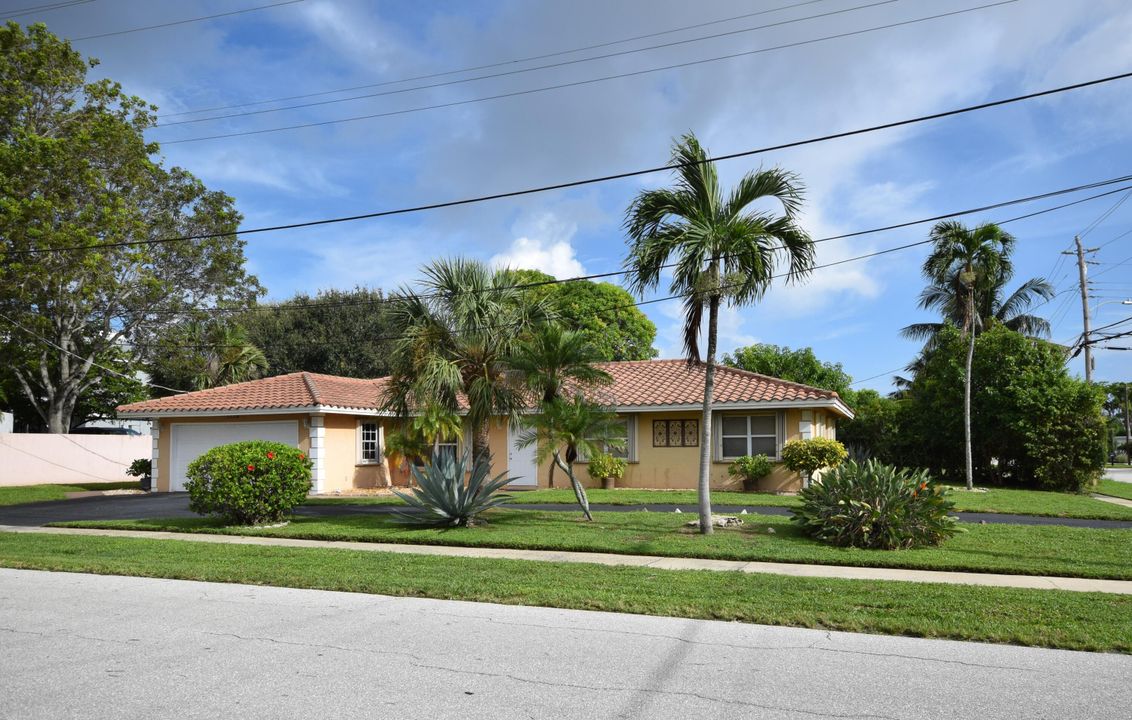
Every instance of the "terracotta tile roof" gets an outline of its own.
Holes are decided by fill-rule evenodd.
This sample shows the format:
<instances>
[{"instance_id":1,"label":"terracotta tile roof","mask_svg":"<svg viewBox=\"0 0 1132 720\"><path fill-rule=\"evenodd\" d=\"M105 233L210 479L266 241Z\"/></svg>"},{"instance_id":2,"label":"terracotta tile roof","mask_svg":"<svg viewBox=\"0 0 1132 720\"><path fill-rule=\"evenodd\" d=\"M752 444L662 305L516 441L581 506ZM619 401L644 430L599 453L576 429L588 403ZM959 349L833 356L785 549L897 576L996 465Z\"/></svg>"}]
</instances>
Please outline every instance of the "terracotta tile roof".
<instances>
[{"instance_id":1,"label":"terracotta tile roof","mask_svg":"<svg viewBox=\"0 0 1132 720\"><path fill-rule=\"evenodd\" d=\"M143 415L148 412L213 412L218 411L293 408L305 408L319 405L368 410L378 408L384 379L366 380L303 372L298 372L130 404L118 407L119 413Z\"/></svg>"},{"instance_id":2,"label":"terracotta tile roof","mask_svg":"<svg viewBox=\"0 0 1132 720\"><path fill-rule=\"evenodd\" d=\"M380 407L386 379L357 379L301 372L136 403L119 407L119 413L144 416L148 413L179 412L209 412L325 406L364 410L376 410ZM637 407L682 405L699 406L702 402L704 366L690 367L681 359L598 363L600 367L613 375L614 383L594 393L594 399L610 405ZM830 401L838 397L836 393L732 368L719 366L716 371L714 402L722 403Z\"/></svg>"},{"instance_id":3,"label":"terracotta tile roof","mask_svg":"<svg viewBox=\"0 0 1132 720\"><path fill-rule=\"evenodd\" d=\"M689 366L683 359L599 363L600 367L613 376L614 382L607 392L611 393L613 402L620 406L700 405L703 401L705 366ZM715 403L815 401L830 400L838 397L835 392L816 388L725 366L716 366L713 399Z\"/></svg>"}]
</instances>

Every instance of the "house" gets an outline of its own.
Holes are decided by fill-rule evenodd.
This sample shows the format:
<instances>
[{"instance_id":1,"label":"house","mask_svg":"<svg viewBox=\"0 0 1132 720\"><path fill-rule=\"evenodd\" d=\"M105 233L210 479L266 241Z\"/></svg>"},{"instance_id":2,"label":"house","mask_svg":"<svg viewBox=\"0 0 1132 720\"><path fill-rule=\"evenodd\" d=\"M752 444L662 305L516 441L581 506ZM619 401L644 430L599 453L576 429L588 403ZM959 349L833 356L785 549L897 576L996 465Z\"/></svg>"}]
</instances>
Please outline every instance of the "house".
<instances>
[{"instance_id":1,"label":"house","mask_svg":"<svg viewBox=\"0 0 1132 720\"><path fill-rule=\"evenodd\" d=\"M406 469L392 466L383 454L385 433L400 422L381 408L386 379L356 379L300 372L120 406L118 417L152 420L154 488L160 491L183 491L188 463L212 447L241 440L262 439L282 442L302 449L314 462L314 493L408 484L409 475ZM661 489L694 489L697 483L704 367L689 367L682 359L600 363L614 381L600 392L626 426L627 447L618 453L628 460L628 470L618 486ZM852 418L852 412L834 392L727 367L716 368L711 480L713 488L736 488L740 484L726 473L729 462L738 456L762 453L777 459L785 442L796 438L835 437L838 418ZM508 471L514 478L511 489L546 487L549 465L537 467L534 447L516 447L517 430L501 418L491 423L489 445L497 472ZM800 478L780 467L761 484L766 492L798 489ZM440 446L442 452L461 452L464 440L455 437ZM590 483L583 462L580 477ZM470 440L469 427L462 435Z\"/></svg>"}]
</instances>

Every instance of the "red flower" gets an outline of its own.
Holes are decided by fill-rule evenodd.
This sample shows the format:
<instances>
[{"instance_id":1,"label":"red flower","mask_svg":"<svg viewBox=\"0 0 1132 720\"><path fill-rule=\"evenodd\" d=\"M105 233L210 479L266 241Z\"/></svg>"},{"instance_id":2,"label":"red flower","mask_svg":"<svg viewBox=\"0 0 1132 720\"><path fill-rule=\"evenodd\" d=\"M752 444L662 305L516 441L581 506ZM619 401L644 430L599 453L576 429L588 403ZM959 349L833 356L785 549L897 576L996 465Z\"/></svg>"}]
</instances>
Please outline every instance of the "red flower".
<instances>
[{"instance_id":1,"label":"red flower","mask_svg":"<svg viewBox=\"0 0 1132 720\"><path fill-rule=\"evenodd\" d=\"M268 450L267 455L268 459L273 459L275 458L275 454L273 452L269 451Z\"/></svg>"},{"instance_id":2,"label":"red flower","mask_svg":"<svg viewBox=\"0 0 1132 720\"><path fill-rule=\"evenodd\" d=\"M255 466L251 464L250 463L247 467L247 469L250 473L251 472L255 470Z\"/></svg>"},{"instance_id":3,"label":"red flower","mask_svg":"<svg viewBox=\"0 0 1132 720\"><path fill-rule=\"evenodd\" d=\"M299 454L299 458L301 459L305 459L305 455L304 454L300 452Z\"/></svg>"}]
</instances>

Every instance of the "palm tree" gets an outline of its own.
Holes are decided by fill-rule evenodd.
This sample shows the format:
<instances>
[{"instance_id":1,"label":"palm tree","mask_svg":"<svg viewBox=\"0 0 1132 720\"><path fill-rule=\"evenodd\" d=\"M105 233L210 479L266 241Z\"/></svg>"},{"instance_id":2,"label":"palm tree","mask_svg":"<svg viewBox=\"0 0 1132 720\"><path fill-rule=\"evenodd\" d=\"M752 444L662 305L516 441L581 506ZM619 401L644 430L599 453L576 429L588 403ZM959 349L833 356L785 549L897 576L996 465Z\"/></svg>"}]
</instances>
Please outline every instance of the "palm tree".
<instances>
[{"instance_id":1,"label":"palm tree","mask_svg":"<svg viewBox=\"0 0 1132 720\"><path fill-rule=\"evenodd\" d=\"M981 332L993 320L1009 329L1030 337L1041 338L1050 336L1050 326L1048 321L1027 311L1040 299L1049 301L1055 294L1053 286L1043 278L1030 278L1004 299L1005 287L1012 274L1008 265L1007 272L988 277L975 288L975 308L980 320L975 333ZM957 327L963 325L965 309L964 289L955 282L941 283L932 281L921 293L918 305L922 310L939 310L944 322L918 323L907 326L900 331L905 338L926 340L926 347L930 349L939 333L949 323Z\"/></svg>"},{"instance_id":2,"label":"palm tree","mask_svg":"<svg viewBox=\"0 0 1132 720\"><path fill-rule=\"evenodd\" d=\"M421 408L437 407L456 413L464 402L467 406L467 421L473 431L472 446L475 458L488 451L488 421L494 416L515 417L523 401L521 390L506 361L519 338L548 317L546 302L533 301L521 290L515 289L504 271L494 271L482 262L458 259L436 261L423 267L422 295L405 289L391 295L390 316L393 332L399 337L390 352L391 371L383 405L405 419Z\"/></svg>"},{"instance_id":3,"label":"palm tree","mask_svg":"<svg viewBox=\"0 0 1132 720\"><path fill-rule=\"evenodd\" d=\"M537 459L540 464L550 457L553 461L551 468L551 484L555 467L562 469L567 475L586 520L592 520L586 491L575 475L573 467L580 455L590 457L611 447L618 449L625 447L624 427L613 412L608 409L588 401L578 392L571 401L558 397L542 405L540 414L525 418L526 428L519 434L519 447L528 447L533 444L537 446Z\"/></svg>"},{"instance_id":4,"label":"palm tree","mask_svg":"<svg viewBox=\"0 0 1132 720\"><path fill-rule=\"evenodd\" d=\"M675 188L641 191L627 211L625 226L632 245L625 264L632 289L641 295L657 286L663 269L675 258L670 290L684 297L684 347L689 365L701 364L700 341L705 305L707 310L707 347L698 487L700 530L706 534L712 533L709 477L711 458L711 419L719 309L723 300L736 307L760 300L770 285L780 261L786 262L788 281L796 281L811 272L814 254L811 237L795 223L803 200L803 188L797 175L775 168L746 174L725 198L715 168L694 135L688 133L673 145ZM777 202L783 212L749 209L752 204L769 199Z\"/></svg>"},{"instance_id":5,"label":"palm tree","mask_svg":"<svg viewBox=\"0 0 1132 720\"><path fill-rule=\"evenodd\" d=\"M976 333L982 328L983 318L979 304L980 291L990 288L1010 277L1013 271L1010 255L1016 240L994 223L986 223L970 229L958 221L946 220L936 224L931 231L932 251L924 262L922 271L933 287L946 288L954 297L953 306L943 306L955 314L956 323L968 340L964 384L964 409L966 482L968 490L973 489L973 468L971 426L971 403L972 369Z\"/></svg>"},{"instance_id":6,"label":"palm tree","mask_svg":"<svg viewBox=\"0 0 1132 720\"><path fill-rule=\"evenodd\" d=\"M411 427L424 443L432 446L432 455L434 462L438 454L440 442L448 438L458 437L462 429L462 423L457 413L446 408L434 404L426 407L424 411L413 419Z\"/></svg>"},{"instance_id":7,"label":"palm tree","mask_svg":"<svg viewBox=\"0 0 1132 720\"><path fill-rule=\"evenodd\" d=\"M202 363L193 380L194 389L204 389L251 380L262 376L269 366L263 351L249 341L243 328L239 326L218 324L198 330L204 341L205 346Z\"/></svg>"},{"instance_id":8,"label":"palm tree","mask_svg":"<svg viewBox=\"0 0 1132 720\"><path fill-rule=\"evenodd\" d=\"M539 398L540 411L561 397L564 386L568 386L575 392L585 392L612 382L612 376L593 365L600 359L595 348L587 342L585 334L567 329L554 322L548 322L537 327L517 344L508 362L529 393ZM554 466L551 465L548 482L550 488L554 488Z\"/></svg>"}]
</instances>

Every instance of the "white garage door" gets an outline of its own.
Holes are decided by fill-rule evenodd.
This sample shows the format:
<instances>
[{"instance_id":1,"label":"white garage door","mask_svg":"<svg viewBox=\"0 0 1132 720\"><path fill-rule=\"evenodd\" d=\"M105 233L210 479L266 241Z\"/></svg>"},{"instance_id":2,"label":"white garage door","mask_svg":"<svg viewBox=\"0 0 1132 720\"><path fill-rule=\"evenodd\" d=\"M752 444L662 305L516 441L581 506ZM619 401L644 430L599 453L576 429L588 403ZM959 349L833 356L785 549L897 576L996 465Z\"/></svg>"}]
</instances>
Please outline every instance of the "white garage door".
<instances>
[{"instance_id":1,"label":"white garage door","mask_svg":"<svg viewBox=\"0 0 1132 720\"><path fill-rule=\"evenodd\" d=\"M206 451L218 446L235 442L251 440L263 440L274 441L297 447L298 429L297 420L255 422L173 424L171 430L171 491L183 491L188 465Z\"/></svg>"}]
</instances>

